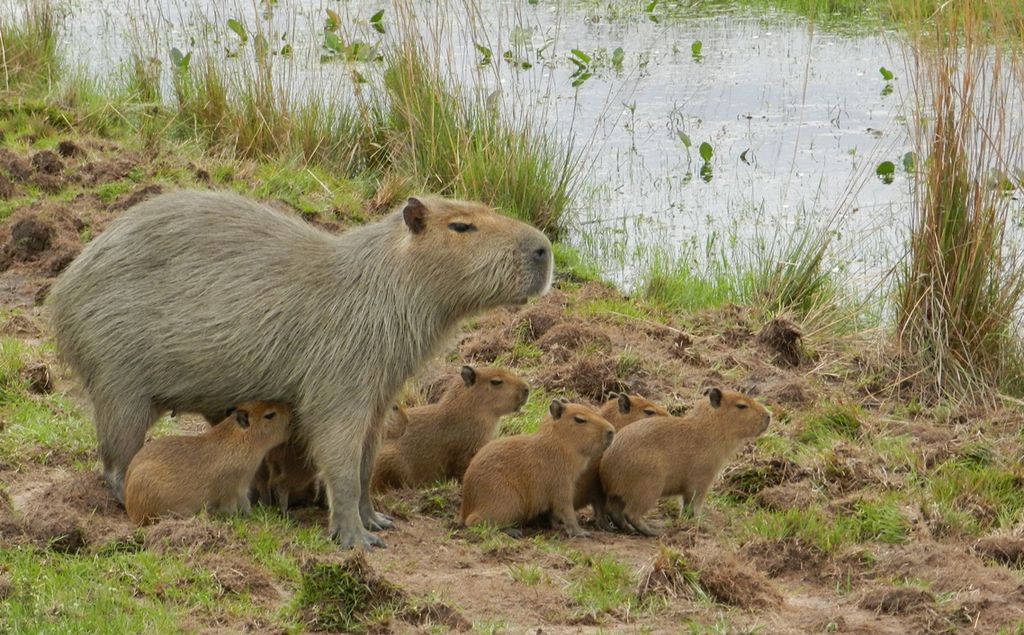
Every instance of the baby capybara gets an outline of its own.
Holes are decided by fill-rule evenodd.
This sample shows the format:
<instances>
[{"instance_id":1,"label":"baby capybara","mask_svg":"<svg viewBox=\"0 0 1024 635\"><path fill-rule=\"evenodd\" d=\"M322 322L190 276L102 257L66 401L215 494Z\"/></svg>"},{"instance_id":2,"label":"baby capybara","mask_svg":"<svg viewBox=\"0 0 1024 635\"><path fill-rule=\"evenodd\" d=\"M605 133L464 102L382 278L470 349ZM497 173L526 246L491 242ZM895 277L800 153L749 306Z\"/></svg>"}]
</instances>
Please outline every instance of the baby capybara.
<instances>
[{"instance_id":1,"label":"baby capybara","mask_svg":"<svg viewBox=\"0 0 1024 635\"><path fill-rule=\"evenodd\" d=\"M608 399L599 412L617 431L634 422L651 416L669 416L669 411L637 394L632 395L611 393ZM574 509L580 509L591 504L595 522L599 528L607 531L611 529L604 507L605 496L600 484L599 467L601 456L591 458L577 482L574 498Z\"/></svg>"},{"instance_id":2,"label":"baby capybara","mask_svg":"<svg viewBox=\"0 0 1024 635\"><path fill-rule=\"evenodd\" d=\"M465 474L460 520L466 526L488 523L505 528L524 523L546 514L570 536L590 535L579 527L573 505L574 484L590 458L597 456L610 444L615 433L613 426L590 407L556 400L549 405L550 416L535 434L504 437L487 444L472 460Z\"/></svg>"},{"instance_id":3,"label":"baby capybara","mask_svg":"<svg viewBox=\"0 0 1024 635\"><path fill-rule=\"evenodd\" d=\"M634 528L645 535L657 535L657 531L644 520L644 514L654 507L661 496L681 495L693 515L699 514L705 494L730 457L746 442L763 433L770 421L770 415L765 407L741 393L711 388L704 392L709 401L698 405L684 417L653 417L635 423L622 430L602 456L599 473L606 496L606 509L620 529Z\"/></svg>"},{"instance_id":4,"label":"baby capybara","mask_svg":"<svg viewBox=\"0 0 1024 635\"><path fill-rule=\"evenodd\" d=\"M529 396L528 384L515 374L493 367L475 367L462 366L460 374L447 389L438 403L407 410L408 424L405 434L395 441L385 443L379 453L372 483L375 491L405 486L414 487L449 478L461 479L473 456L497 435L500 417L520 410Z\"/></svg>"},{"instance_id":5,"label":"baby capybara","mask_svg":"<svg viewBox=\"0 0 1024 635\"><path fill-rule=\"evenodd\" d=\"M275 503L282 512L286 513L290 504L310 503L321 498L322 486L316 469L310 460L303 444L295 438L286 443L271 449L255 479L255 486L259 494L260 502L265 505ZM381 433L384 440L400 439L409 424L405 409L394 403L384 422Z\"/></svg>"},{"instance_id":6,"label":"baby capybara","mask_svg":"<svg viewBox=\"0 0 1024 635\"><path fill-rule=\"evenodd\" d=\"M269 450L285 442L289 437L290 409L284 404L258 401L242 403L220 423L199 436L168 436L155 439L144 445L131 462L126 475L125 502L128 515L133 522L143 524L162 516L191 516L203 510L229 513L250 511L249 492L254 475Z\"/></svg>"}]
</instances>

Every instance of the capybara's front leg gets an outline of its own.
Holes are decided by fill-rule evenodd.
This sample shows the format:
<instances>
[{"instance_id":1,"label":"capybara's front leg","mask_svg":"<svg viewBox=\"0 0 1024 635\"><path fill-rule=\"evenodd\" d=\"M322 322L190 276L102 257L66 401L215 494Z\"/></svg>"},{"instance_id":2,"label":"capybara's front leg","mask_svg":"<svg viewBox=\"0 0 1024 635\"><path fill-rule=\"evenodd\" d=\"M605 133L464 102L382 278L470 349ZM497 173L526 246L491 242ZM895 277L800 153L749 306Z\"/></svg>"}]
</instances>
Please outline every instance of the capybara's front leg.
<instances>
[{"instance_id":1,"label":"capybara's front leg","mask_svg":"<svg viewBox=\"0 0 1024 635\"><path fill-rule=\"evenodd\" d=\"M360 464L360 490L359 509L360 517L364 527L371 531L394 528L394 523L390 517L376 511L373 507L371 496L371 482L384 421L379 417L376 422L372 424L365 434L362 449Z\"/></svg>"},{"instance_id":2,"label":"capybara's front leg","mask_svg":"<svg viewBox=\"0 0 1024 635\"><path fill-rule=\"evenodd\" d=\"M385 547L383 540L364 528L359 512L362 441L352 439L353 430L332 426L331 422L310 422L309 429L316 432L308 448L316 465L320 468L325 483L330 513L329 529L332 538L343 548ZM364 434L361 429L357 434Z\"/></svg>"},{"instance_id":3,"label":"capybara's front leg","mask_svg":"<svg viewBox=\"0 0 1024 635\"><path fill-rule=\"evenodd\" d=\"M552 511L553 518L562 528L565 533L570 537L588 537L592 534L580 527L574 508L572 498L572 487L568 489L567 495L555 501Z\"/></svg>"}]
</instances>

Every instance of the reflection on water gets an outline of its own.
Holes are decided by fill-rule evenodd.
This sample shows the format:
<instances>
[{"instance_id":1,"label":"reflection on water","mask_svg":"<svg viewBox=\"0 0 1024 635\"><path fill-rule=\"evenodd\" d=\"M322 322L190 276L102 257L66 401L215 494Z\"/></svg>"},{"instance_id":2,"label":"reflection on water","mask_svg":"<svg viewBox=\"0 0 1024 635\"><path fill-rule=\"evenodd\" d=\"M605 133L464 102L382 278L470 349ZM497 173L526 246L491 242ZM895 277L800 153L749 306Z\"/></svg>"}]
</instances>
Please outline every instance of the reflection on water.
<instances>
[{"instance_id":1,"label":"reflection on water","mask_svg":"<svg viewBox=\"0 0 1024 635\"><path fill-rule=\"evenodd\" d=\"M628 283L650 245L701 252L710 239L743 245L791 231L798 222L819 222L845 202L836 251L863 284L872 284L895 256L908 216L909 187L899 159L911 145L896 116L907 78L899 48L880 35L846 35L812 29L806 21L778 15L754 15L739 11L652 20L641 9L617 16L602 3L434 3L412 3L452 71L521 112L540 117L563 137L573 133L585 157L591 189L580 198L571 230L573 242L598 256L612 276ZM395 30L388 28L399 9L388 3L277 2L267 22L264 3L169 0L116 3L76 0L66 22L67 54L94 75L109 75L126 62L132 37L165 61L173 45L186 52L206 33L227 56L238 44L222 26L235 16L253 32L257 24L276 41L292 44L295 53L280 65L298 93L306 81L351 82L351 74L342 65L318 63L326 8L340 13L347 37L385 43ZM874 177L875 166L886 159L895 162L898 172L890 185ZM384 35L371 28L367 18L384 8ZM489 66L481 67L482 45L494 54ZM887 81L879 70L883 66L895 76Z\"/></svg>"}]
</instances>

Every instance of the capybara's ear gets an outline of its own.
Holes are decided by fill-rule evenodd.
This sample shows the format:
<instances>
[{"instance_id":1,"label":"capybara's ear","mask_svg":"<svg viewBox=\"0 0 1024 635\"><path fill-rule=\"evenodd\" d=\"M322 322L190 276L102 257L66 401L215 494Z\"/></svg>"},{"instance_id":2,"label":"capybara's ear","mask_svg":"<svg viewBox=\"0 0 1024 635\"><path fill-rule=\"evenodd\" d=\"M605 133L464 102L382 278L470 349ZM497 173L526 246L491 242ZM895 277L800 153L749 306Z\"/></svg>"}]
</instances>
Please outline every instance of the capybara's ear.
<instances>
[{"instance_id":1,"label":"capybara's ear","mask_svg":"<svg viewBox=\"0 0 1024 635\"><path fill-rule=\"evenodd\" d=\"M624 414L630 412L632 406L629 395L625 393L623 393L618 396L618 408L620 412Z\"/></svg>"},{"instance_id":2,"label":"capybara's ear","mask_svg":"<svg viewBox=\"0 0 1024 635\"><path fill-rule=\"evenodd\" d=\"M558 399L556 399L551 402L549 409L551 415L553 419L557 420L562 416L564 409L565 404Z\"/></svg>"},{"instance_id":3,"label":"capybara's ear","mask_svg":"<svg viewBox=\"0 0 1024 635\"><path fill-rule=\"evenodd\" d=\"M405 223L413 234L418 234L425 228L426 222L425 218L426 214L426 208L421 201L414 197L410 197L403 211L403 215Z\"/></svg>"},{"instance_id":4,"label":"capybara's ear","mask_svg":"<svg viewBox=\"0 0 1024 635\"><path fill-rule=\"evenodd\" d=\"M224 418L226 418L232 415L236 410L237 409L234 406L227 408L224 413Z\"/></svg>"},{"instance_id":5,"label":"capybara's ear","mask_svg":"<svg viewBox=\"0 0 1024 635\"><path fill-rule=\"evenodd\" d=\"M704 391L704 395L708 396L709 400L711 404L714 408L718 408L721 404L722 397L722 393L720 389L716 387L712 387Z\"/></svg>"},{"instance_id":6,"label":"capybara's ear","mask_svg":"<svg viewBox=\"0 0 1024 635\"><path fill-rule=\"evenodd\" d=\"M248 412L241 409L239 409L234 412L234 416L237 423L241 428L248 428L249 426Z\"/></svg>"},{"instance_id":7,"label":"capybara's ear","mask_svg":"<svg viewBox=\"0 0 1024 635\"><path fill-rule=\"evenodd\" d=\"M461 370L461 376L464 382L465 386L469 387L475 384L476 380L476 373L472 366L464 365Z\"/></svg>"}]
</instances>

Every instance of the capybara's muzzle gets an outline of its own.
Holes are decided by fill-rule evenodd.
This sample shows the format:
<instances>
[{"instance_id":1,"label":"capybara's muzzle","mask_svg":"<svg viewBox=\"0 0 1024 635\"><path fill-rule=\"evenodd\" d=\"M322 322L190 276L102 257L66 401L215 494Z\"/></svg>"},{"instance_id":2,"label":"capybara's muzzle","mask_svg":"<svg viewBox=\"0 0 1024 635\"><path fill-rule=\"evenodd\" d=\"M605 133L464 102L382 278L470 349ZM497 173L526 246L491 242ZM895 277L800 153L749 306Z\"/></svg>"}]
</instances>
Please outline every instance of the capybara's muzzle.
<instances>
[{"instance_id":1,"label":"capybara's muzzle","mask_svg":"<svg viewBox=\"0 0 1024 635\"><path fill-rule=\"evenodd\" d=\"M766 413L763 418L763 424L760 432L764 432L768 427L770 423L771 418L770 414Z\"/></svg>"},{"instance_id":2,"label":"capybara's muzzle","mask_svg":"<svg viewBox=\"0 0 1024 635\"><path fill-rule=\"evenodd\" d=\"M530 276L530 282L527 296L543 295L550 289L553 273L553 257L550 241L541 232L533 230L520 242L520 249L524 257Z\"/></svg>"}]
</instances>

